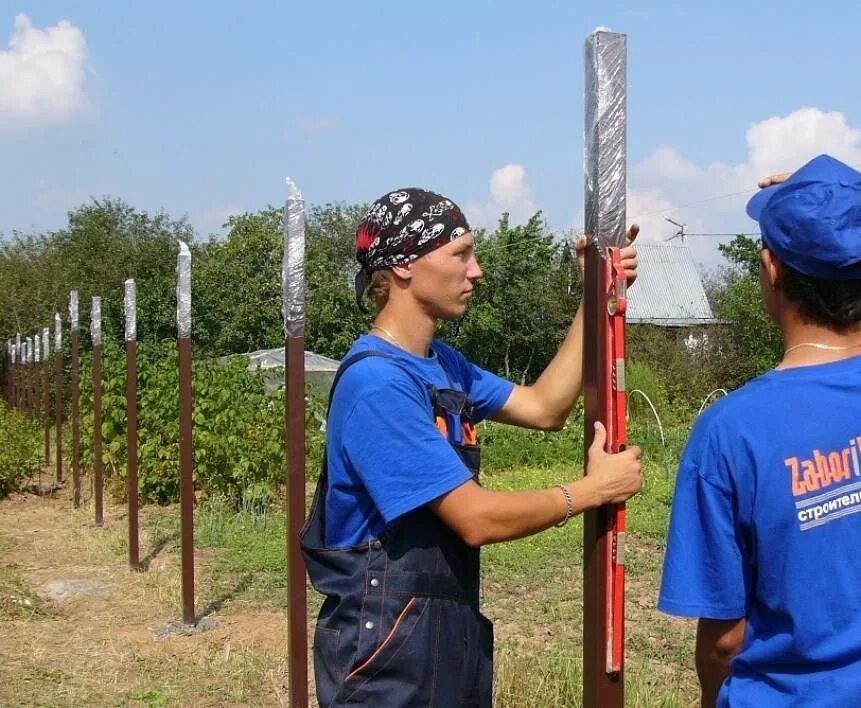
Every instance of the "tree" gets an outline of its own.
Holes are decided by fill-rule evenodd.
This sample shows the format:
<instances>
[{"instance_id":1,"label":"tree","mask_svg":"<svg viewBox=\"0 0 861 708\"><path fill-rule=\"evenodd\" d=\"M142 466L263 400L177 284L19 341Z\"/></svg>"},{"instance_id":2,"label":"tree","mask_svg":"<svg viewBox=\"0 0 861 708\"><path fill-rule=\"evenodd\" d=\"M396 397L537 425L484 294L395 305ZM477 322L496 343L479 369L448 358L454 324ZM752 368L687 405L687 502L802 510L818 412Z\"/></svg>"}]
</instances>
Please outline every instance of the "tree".
<instances>
[{"instance_id":1,"label":"tree","mask_svg":"<svg viewBox=\"0 0 861 708\"><path fill-rule=\"evenodd\" d=\"M538 212L523 226L511 226L508 215L504 214L493 232L478 231L476 235L476 254L485 275L477 282L474 296L463 321L444 324L443 334L469 358L485 368L525 381L534 379L552 359L571 322L579 296L579 274L569 258L565 260L563 244L555 239Z\"/></svg>"},{"instance_id":2,"label":"tree","mask_svg":"<svg viewBox=\"0 0 861 708\"><path fill-rule=\"evenodd\" d=\"M86 335L91 296L100 295L103 299L103 326L106 332L121 333L123 328L123 280L134 276L138 285L139 332L142 338L162 338L175 335L175 297L172 286L178 240L191 241L194 235L192 228L185 220L172 220L163 211L153 215L137 210L118 199L107 198L82 205L68 214L69 222L66 228L45 234L14 233L11 241L3 246L0 262L0 332L28 331L51 324L55 310L67 321L68 294L71 289L79 290L82 332Z\"/></svg>"}]
</instances>

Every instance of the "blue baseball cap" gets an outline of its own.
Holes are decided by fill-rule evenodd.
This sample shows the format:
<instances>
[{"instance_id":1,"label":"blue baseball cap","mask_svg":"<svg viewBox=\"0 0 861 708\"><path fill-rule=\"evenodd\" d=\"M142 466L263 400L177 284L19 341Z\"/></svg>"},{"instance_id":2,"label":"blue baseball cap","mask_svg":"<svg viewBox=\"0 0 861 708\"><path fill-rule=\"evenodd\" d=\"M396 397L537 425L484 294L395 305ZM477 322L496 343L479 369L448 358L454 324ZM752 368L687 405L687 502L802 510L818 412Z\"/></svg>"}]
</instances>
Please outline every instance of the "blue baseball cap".
<instances>
[{"instance_id":1,"label":"blue baseball cap","mask_svg":"<svg viewBox=\"0 0 861 708\"><path fill-rule=\"evenodd\" d=\"M807 276L824 280L846 280L861 279L861 173L828 155L819 155L795 172L784 182L762 190L749 201L746 208L747 214L759 223L764 246L774 253L783 263Z\"/></svg>"}]
</instances>

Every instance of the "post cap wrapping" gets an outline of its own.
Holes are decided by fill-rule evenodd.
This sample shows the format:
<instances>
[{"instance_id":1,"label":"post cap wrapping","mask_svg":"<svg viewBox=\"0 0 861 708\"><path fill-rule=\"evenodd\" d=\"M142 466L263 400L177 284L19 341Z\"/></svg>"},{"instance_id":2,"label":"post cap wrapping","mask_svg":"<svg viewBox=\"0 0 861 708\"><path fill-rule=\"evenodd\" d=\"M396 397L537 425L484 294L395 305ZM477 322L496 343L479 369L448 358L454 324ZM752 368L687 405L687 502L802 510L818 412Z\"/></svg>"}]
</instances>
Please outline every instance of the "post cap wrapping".
<instances>
[{"instance_id":1,"label":"post cap wrapping","mask_svg":"<svg viewBox=\"0 0 861 708\"><path fill-rule=\"evenodd\" d=\"M91 305L91 328L90 332L93 346L101 346L102 342L101 302L101 298L93 295Z\"/></svg>"},{"instance_id":2,"label":"post cap wrapping","mask_svg":"<svg viewBox=\"0 0 861 708\"><path fill-rule=\"evenodd\" d=\"M73 331L78 331L79 327L79 313L78 292L75 290L71 290L69 297L69 313L70 329Z\"/></svg>"},{"instance_id":3,"label":"post cap wrapping","mask_svg":"<svg viewBox=\"0 0 861 708\"><path fill-rule=\"evenodd\" d=\"M127 279L124 283L124 304L125 326L125 341L136 341L136 287L134 279Z\"/></svg>"},{"instance_id":4,"label":"post cap wrapping","mask_svg":"<svg viewBox=\"0 0 861 708\"><path fill-rule=\"evenodd\" d=\"M284 252L282 266L282 312L285 335L289 337L303 335L305 322L305 207L303 195L291 178L286 177L287 200L285 204L283 225L284 231Z\"/></svg>"},{"instance_id":5,"label":"post cap wrapping","mask_svg":"<svg viewBox=\"0 0 861 708\"><path fill-rule=\"evenodd\" d=\"M55 313L54 318L54 349L56 353L61 353L62 349L62 321L59 313Z\"/></svg>"},{"instance_id":6,"label":"post cap wrapping","mask_svg":"<svg viewBox=\"0 0 861 708\"><path fill-rule=\"evenodd\" d=\"M191 334L191 254L186 243L179 241L180 250L177 259L177 329L179 338L189 338Z\"/></svg>"},{"instance_id":7,"label":"post cap wrapping","mask_svg":"<svg viewBox=\"0 0 861 708\"><path fill-rule=\"evenodd\" d=\"M627 39L626 35L599 28L587 37L585 44L585 140L584 145L585 231L599 247L616 247L624 245L626 212L626 143L627 97L626 73L627 63Z\"/></svg>"}]
</instances>

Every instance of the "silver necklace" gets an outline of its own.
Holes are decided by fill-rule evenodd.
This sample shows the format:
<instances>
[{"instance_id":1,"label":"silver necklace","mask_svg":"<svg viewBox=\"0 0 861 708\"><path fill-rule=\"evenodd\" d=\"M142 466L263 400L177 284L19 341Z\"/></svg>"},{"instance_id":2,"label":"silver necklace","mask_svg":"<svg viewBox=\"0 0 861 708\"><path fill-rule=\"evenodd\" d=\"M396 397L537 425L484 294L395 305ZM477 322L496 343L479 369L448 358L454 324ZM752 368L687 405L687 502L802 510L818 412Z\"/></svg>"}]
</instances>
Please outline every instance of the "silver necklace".
<instances>
[{"instance_id":1,"label":"silver necklace","mask_svg":"<svg viewBox=\"0 0 861 708\"><path fill-rule=\"evenodd\" d=\"M803 347L810 347L822 350L836 351L841 350L846 350L861 347L861 343L848 345L832 345L815 342L802 342L785 350L784 357L794 350Z\"/></svg>"}]
</instances>

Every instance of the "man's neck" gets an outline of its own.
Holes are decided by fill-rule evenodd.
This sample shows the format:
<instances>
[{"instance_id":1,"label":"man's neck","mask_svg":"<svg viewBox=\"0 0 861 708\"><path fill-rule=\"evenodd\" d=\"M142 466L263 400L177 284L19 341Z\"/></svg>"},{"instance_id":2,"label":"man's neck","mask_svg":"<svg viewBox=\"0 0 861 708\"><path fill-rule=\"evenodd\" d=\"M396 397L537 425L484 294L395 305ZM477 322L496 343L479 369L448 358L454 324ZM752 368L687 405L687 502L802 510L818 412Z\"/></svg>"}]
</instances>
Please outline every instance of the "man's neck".
<instances>
[{"instance_id":1,"label":"man's neck","mask_svg":"<svg viewBox=\"0 0 861 708\"><path fill-rule=\"evenodd\" d=\"M820 325L813 324L803 321L796 317L788 317L782 326L784 341L784 356L777 368L784 369L832 362L861 355L861 327L855 327L842 332Z\"/></svg>"},{"instance_id":2,"label":"man's neck","mask_svg":"<svg viewBox=\"0 0 861 708\"><path fill-rule=\"evenodd\" d=\"M425 313L412 307L406 307L390 300L377 315L374 321L373 333L381 336L386 340L412 354L422 357L428 356L430 344L436 329L436 321Z\"/></svg>"}]
</instances>

